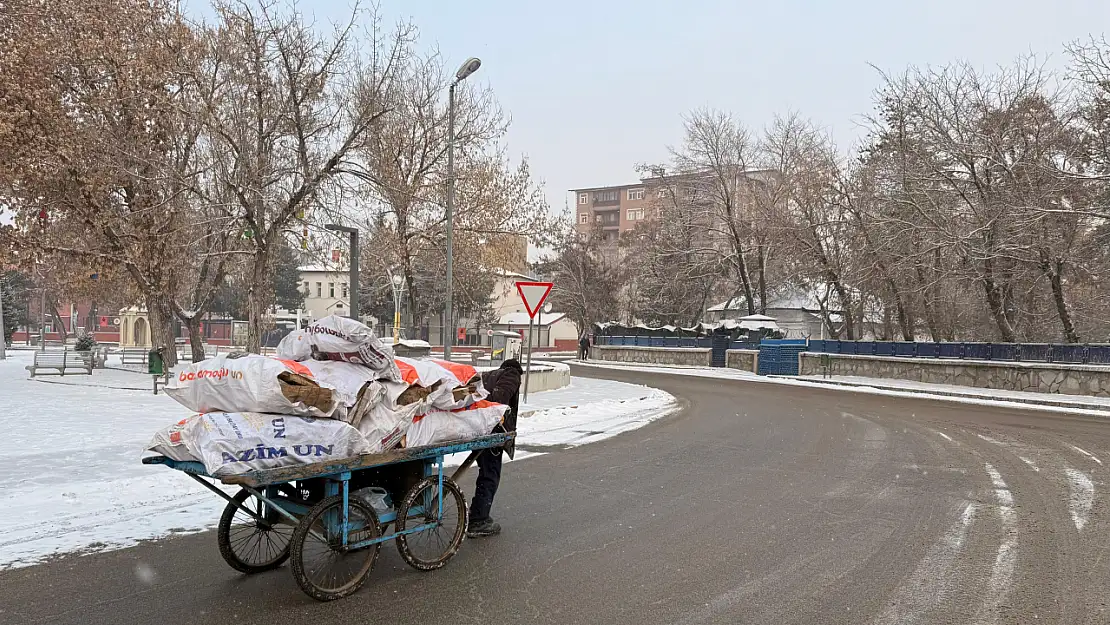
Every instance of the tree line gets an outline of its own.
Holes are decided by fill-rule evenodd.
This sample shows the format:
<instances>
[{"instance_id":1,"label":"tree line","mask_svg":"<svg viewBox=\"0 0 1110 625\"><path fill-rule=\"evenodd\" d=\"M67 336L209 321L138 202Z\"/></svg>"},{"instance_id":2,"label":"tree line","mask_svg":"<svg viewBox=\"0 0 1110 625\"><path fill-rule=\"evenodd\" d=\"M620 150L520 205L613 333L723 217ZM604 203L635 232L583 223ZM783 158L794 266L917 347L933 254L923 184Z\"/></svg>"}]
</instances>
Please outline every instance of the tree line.
<instances>
[{"instance_id":1,"label":"tree line","mask_svg":"<svg viewBox=\"0 0 1110 625\"><path fill-rule=\"evenodd\" d=\"M44 0L4 0L0 18L0 203L3 262L70 296L91 290L146 305L155 345L173 345L173 320L188 327L194 358L202 357L200 322L213 309L239 309L248 320L247 349L258 352L279 285L288 282L290 260L322 258L341 241L322 227L331 221L359 227L364 236L362 297L381 295L388 271L405 278L411 313L428 316L441 310L447 134L446 90L455 72L438 52L420 47L417 26L404 21L388 28L375 8L355 7L344 22L325 26L308 20L300 5L269 0L215 0L210 21L190 19L173 0L91 0L79 3ZM471 80L458 86L457 165L457 278L461 300L479 309L484 301L476 285L502 260L494 243L511 233L543 240L555 224L525 162L509 159L500 142L508 125L491 90Z\"/></svg>"},{"instance_id":2,"label":"tree line","mask_svg":"<svg viewBox=\"0 0 1110 625\"><path fill-rule=\"evenodd\" d=\"M785 293L806 292L836 337L947 341L966 340L1102 342L1110 340L1110 247L1110 44L1103 38L1068 45L1067 69L1053 73L1035 58L1023 58L1006 67L986 72L963 62L881 75L862 147L845 155L818 124L796 113L777 116L763 131L754 131L727 111L702 108L684 117L684 139L667 162L641 166L657 218L623 234L615 253L596 237L567 237L548 266L560 287L556 297L577 314L580 323L613 320L690 326L702 319L706 306L729 299L749 314L761 313Z\"/></svg>"}]
</instances>

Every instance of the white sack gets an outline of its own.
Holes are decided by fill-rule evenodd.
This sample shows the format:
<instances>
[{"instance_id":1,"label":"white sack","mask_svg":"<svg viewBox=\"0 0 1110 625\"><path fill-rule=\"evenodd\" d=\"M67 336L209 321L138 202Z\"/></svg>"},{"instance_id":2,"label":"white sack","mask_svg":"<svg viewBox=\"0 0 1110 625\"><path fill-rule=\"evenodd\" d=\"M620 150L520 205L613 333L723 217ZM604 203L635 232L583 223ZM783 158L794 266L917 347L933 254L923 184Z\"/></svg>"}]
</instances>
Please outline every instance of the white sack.
<instances>
[{"instance_id":1,"label":"white sack","mask_svg":"<svg viewBox=\"0 0 1110 625\"><path fill-rule=\"evenodd\" d=\"M295 330L286 335L279 343L276 349L276 354L278 358L296 361L302 361L310 359L312 355L312 346L311 337L305 330Z\"/></svg>"},{"instance_id":2,"label":"white sack","mask_svg":"<svg viewBox=\"0 0 1110 625\"><path fill-rule=\"evenodd\" d=\"M340 421L271 414L214 412L191 417L155 435L151 450L160 451L162 446L154 444L165 436L173 440L175 431L179 441L188 449L190 454L201 461L210 475L220 477L260 470L332 461L368 453L370 447L356 429Z\"/></svg>"},{"instance_id":3,"label":"white sack","mask_svg":"<svg viewBox=\"0 0 1110 625\"><path fill-rule=\"evenodd\" d=\"M368 409L361 417L358 428L370 449L369 453L377 453L390 450L400 446L402 439L408 432L414 419L421 413L425 411L425 405L422 401L393 409L383 402L379 402Z\"/></svg>"},{"instance_id":4,"label":"white sack","mask_svg":"<svg viewBox=\"0 0 1110 625\"><path fill-rule=\"evenodd\" d=\"M375 371L367 367L348 362L324 360L306 360L299 363L311 372L314 379L319 383L337 390L342 396L342 400L347 407L353 406L361 389L368 383L375 381L378 377Z\"/></svg>"},{"instance_id":5,"label":"white sack","mask_svg":"<svg viewBox=\"0 0 1110 625\"><path fill-rule=\"evenodd\" d=\"M338 402L329 388L313 388L319 386L312 378L311 371L297 363L251 354L233 358L223 355L191 364L176 375L165 388L167 394L187 408L199 413L214 412L263 412L325 418L335 416Z\"/></svg>"},{"instance_id":6,"label":"white sack","mask_svg":"<svg viewBox=\"0 0 1110 625\"><path fill-rule=\"evenodd\" d=\"M497 424L501 422L507 409L505 405L484 401L467 409L451 411L431 411L416 420L408 427L405 444L407 448L419 447L442 443L467 440L490 434Z\"/></svg>"},{"instance_id":7,"label":"white sack","mask_svg":"<svg viewBox=\"0 0 1110 625\"><path fill-rule=\"evenodd\" d=\"M334 360L350 362L366 366L376 371L381 378L392 380L400 380L400 375L393 360L394 356L392 347L386 345L376 336L371 328L356 320L335 315L331 315L309 325L305 331L310 338L313 358L320 360ZM290 351L297 352L291 346Z\"/></svg>"},{"instance_id":8,"label":"white sack","mask_svg":"<svg viewBox=\"0 0 1110 625\"><path fill-rule=\"evenodd\" d=\"M184 436L184 431L190 420L198 417L194 416L182 420L157 432L146 448L151 451L177 461L200 461L192 455L185 443Z\"/></svg>"},{"instance_id":9,"label":"white sack","mask_svg":"<svg viewBox=\"0 0 1110 625\"><path fill-rule=\"evenodd\" d=\"M469 365L433 359L417 359L398 357L397 362L403 381L410 385L414 384L433 389L427 400L430 406L443 410L449 410L467 407L485 398L488 394L483 386L475 368ZM472 391L461 390L456 393L456 389L464 389L473 379L474 383Z\"/></svg>"}]
</instances>

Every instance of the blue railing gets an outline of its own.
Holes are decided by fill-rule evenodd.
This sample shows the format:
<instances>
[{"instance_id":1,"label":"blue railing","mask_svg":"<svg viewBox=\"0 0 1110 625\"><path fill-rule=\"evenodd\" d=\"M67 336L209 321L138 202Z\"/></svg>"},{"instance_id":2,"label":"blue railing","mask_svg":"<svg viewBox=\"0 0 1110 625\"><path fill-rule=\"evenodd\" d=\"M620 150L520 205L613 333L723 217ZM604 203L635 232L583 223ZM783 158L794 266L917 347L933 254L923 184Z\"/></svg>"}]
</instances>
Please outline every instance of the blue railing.
<instances>
[{"instance_id":1,"label":"blue railing","mask_svg":"<svg viewBox=\"0 0 1110 625\"><path fill-rule=\"evenodd\" d=\"M829 340L809 340L807 352L854 355L893 356L898 357L1009 361L1046 362L1076 364L1110 364L1110 345L953 342L940 343L920 342L852 341Z\"/></svg>"},{"instance_id":2,"label":"blue railing","mask_svg":"<svg viewBox=\"0 0 1110 625\"><path fill-rule=\"evenodd\" d=\"M680 348L713 348L713 337L660 337L638 336L597 336L594 343L598 345ZM751 341L731 340L727 349L759 349L759 341Z\"/></svg>"}]
</instances>

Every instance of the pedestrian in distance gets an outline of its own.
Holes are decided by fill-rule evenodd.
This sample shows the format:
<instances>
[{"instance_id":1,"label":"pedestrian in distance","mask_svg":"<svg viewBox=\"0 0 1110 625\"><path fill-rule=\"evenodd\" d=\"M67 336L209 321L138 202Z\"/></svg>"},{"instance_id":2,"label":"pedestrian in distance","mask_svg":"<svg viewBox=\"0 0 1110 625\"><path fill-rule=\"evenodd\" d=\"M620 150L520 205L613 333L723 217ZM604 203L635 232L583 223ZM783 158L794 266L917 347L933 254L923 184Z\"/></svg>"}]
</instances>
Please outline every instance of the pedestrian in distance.
<instances>
[{"instance_id":1,"label":"pedestrian in distance","mask_svg":"<svg viewBox=\"0 0 1110 625\"><path fill-rule=\"evenodd\" d=\"M502 468L502 449L487 449L477 457L478 473L474 495L470 509L467 534L471 537L493 536L500 533L501 527L490 516L494 497L499 486ZM496 430L515 431L519 404L519 392L523 370L521 364L515 359L508 359L503 362L498 369L483 373L482 378L483 386L490 392L486 400L508 406L508 410L503 425L499 425Z\"/></svg>"},{"instance_id":2,"label":"pedestrian in distance","mask_svg":"<svg viewBox=\"0 0 1110 625\"><path fill-rule=\"evenodd\" d=\"M587 360L589 357L590 340L588 334L583 333L580 339L579 344L579 356L580 360Z\"/></svg>"}]
</instances>

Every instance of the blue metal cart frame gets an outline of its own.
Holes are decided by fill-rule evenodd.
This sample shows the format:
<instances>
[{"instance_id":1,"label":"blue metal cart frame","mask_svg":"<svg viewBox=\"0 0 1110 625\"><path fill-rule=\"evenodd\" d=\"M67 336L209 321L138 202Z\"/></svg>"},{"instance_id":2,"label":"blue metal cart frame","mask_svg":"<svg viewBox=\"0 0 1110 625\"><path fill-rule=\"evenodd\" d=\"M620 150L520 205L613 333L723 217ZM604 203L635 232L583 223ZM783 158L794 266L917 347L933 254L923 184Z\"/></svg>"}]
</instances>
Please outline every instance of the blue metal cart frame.
<instances>
[{"instance_id":1,"label":"blue metal cart frame","mask_svg":"<svg viewBox=\"0 0 1110 625\"><path fill-rule=\"evenodd\" d=\"M252 471L244 474L214 477L208 474L202 462L178 461L163 456L143 457L143 464L160 464L181 471L228 502L217 532L222 557L235 569L248 574L276 569L291 557L293 575L305 594L325 602L355 593L369 576L382 543L395 539L403 559L419 571L441 568L457 551L465 535L467 516L466 500L455 480L483 453L497 453L503 448L512 450L515 432L494 434L465 441L358 456L335 461ZM404 471L419 481L407 489L396 508L380 512L350 493L352 480L366 486L366 481L391 470ZM321 543L330 568L322 573L311 567L308 544ZM449 476L444 473L444 456L470 451L468 459ZM422 553L413 542L427 532L438 539L431 554ZM242 490L233 497L204 478L219 479L223 484L239 486ZM450 527L450 539L443 540L440 533ZM392 524L392 533L383 532Z\"/></svg>"}]
</instances>

